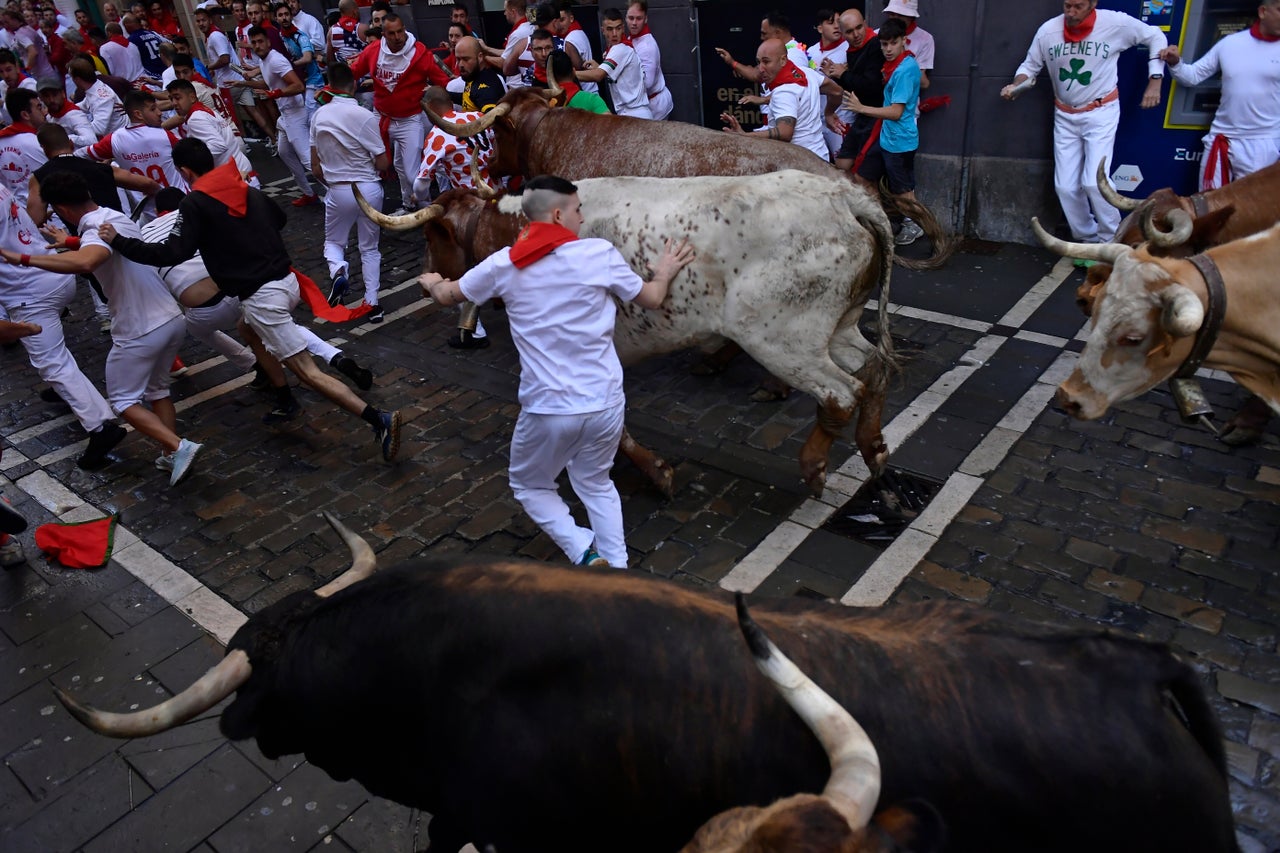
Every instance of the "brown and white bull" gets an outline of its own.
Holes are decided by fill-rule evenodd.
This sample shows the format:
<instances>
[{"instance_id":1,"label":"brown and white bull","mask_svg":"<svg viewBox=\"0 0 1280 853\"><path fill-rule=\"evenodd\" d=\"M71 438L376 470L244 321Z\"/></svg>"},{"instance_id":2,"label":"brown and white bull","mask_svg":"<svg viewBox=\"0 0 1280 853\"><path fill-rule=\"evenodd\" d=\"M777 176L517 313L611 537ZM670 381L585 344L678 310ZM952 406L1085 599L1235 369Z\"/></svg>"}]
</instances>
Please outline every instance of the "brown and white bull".
<instances>
[{"instance_id":1,"label":"brown and white bull","mask_svg":"<svg viewBox=\"0 0 1280 853\"><path fill-rule=\"evenodd\" d=\"M1205 331L1210 289L1202 270L1189 259L1156 256L1147 246L1134 248L1117 244L1074 244L1052 237L1033 219L1033 226L1042 244L1064 256L1088 258L1111 266L1110 274L1092 299L1092 326L1077 368L1058 390L1058 403L1076 418L1099 418L1112 404L1136 397L1178 373ZM1275 291L1275 270L1280 268L1280 225L1263 232L1203 252L1218 270L1225 286L1225 307L1220 329L1207 345L1204 366L1228 372L1234 380L1265 400L1273 411L1280 411L1280 301Z\"/></svg>"},{"instance_id":2,"label":"brown and white bull","mask_svg":"<svg viewBox=\"0 0 1280 853\"><path fill-rule=\"evenodd\" d=\"M222 662L191 687L157 707L126 714L104 713L78 703L103 688L82 682L59 695L73 714L96 731L124 738L154 734L193 718L235 694L220 716L221 732L233 740L253 739L268 758L300 753L337 780L357 779L371 793L432 814L430 851L452 853L468 842L502 851L649 853L678 849L715 815L816 790L843 797L841 780L854 779L843 838L862 822L869 847L818 846L816 850L870 851L897 839L909 851L929 850L903 806L915 799L942 822L950 853L1129 853L1140 851L1236 852L1221 736L1196 672L1162 645L1105 631L1054 628L951 602L859 609L795 598L755 600L753 617L781 649L855 719L870 740L836 738L829 753L743 652L731 596L639 574L462 555L438 561L418 560L376 572L372 553L359 537L341 530L355 556L353 570L315 593L302 590L252 615L232 639ZM772 815L810 839L827 824L800 824L781 808ZM729 846L731 850L807 851L783 837L779 847ZM879 764L879 797L872 796L872 748ZM724 818L741 827L753 814L738 812Z\"/></svg>"},{"instance_id":3,"label":"brown and white bull","mask_svg":"<svg viewBox=\"0 0 1280 853\"><path fill-rule=\"evenodd\" d=\"M635 270L645 271L668 237L688 236L698 258L676 278L661 309L654 312L629 303L619 306L614 338L622 364L728 338L780 380L811 395L818 404L817 423L799 454L803 479L816 496L823 492L829 447L857 411L856 444L873 475L882 472L888 456L879 425L893 356L888 326L889 285L893 244L889 222L876 202L852 184L791 170L766 175L739 177L589 179L577 182L585 222L580 236L604 238L617 246ZM516 198L489 205L472 190L445 193L428 210L401 217L387 217L363 205L365 212L385 227L403 230L426 225L429 270L451 277L513 241L524 224ZM878 284L880 291L878 342L868 343L857 326L866 303Z\"/></svg>"}]
</instances>

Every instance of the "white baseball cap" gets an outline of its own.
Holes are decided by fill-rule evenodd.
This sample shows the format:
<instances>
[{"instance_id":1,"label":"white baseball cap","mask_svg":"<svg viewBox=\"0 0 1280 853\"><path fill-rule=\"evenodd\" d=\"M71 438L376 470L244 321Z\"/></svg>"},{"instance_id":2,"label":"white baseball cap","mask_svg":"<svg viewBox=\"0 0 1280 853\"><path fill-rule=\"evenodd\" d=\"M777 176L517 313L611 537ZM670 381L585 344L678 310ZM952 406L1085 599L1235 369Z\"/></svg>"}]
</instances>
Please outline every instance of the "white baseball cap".
<instances>
[{"instance_id":1,"label":"white baseball cap","mask_svg":"<svg viewBox=\"0 0 1280 853\"><path fill-rule=\"evenodd\" d=\"M884 13L893 13L913 17L919 17L918 4L918 0L891 0L884 8Z\"/></svg>"},{"instance_id":2,"label":"white baseball cap","mask_svg":"<svg viewBox=\"0 0 1280 853\"><path fill-rule=\"evenodd\" d=\"M219 0L203 0L205 1L196 5L195 10L214 10L219 8L220 4Z\"/></svg>"}]
</instances>

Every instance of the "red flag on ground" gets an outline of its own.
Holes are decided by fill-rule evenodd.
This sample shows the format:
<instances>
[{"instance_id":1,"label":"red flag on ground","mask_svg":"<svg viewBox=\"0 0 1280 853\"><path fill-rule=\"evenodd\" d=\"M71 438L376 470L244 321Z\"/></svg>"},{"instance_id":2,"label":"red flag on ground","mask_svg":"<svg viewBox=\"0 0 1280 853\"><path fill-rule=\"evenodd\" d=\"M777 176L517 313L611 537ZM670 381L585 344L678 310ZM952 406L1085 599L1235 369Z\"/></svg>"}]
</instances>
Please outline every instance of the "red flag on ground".
<instances>
[{"instance_id":1,"label":"red flag on ground","mask_svg":"<svg viewBox=\"0 0 1280 853\"><path fill-rule=\"evenodd\" d=\"M315 316L330 322L341 323L357 319L367 314L372 310L372 306L363 302L355 308L349 308L342 305L330 306L327 298L312 279L294 267L292 270L298 279L301 296Z\"/></svg>"},{"instance_id":2,"label":"red flag on ground","mask_svg":"<svg viewBox=\"0 0 1280 853\"><path fill-rule=\"evenodd\" d=\"M105 518L81 523L50 523L39 526L35 531L35 542L40 549L65 567L72 568L95 568L106 564L112 554L115 526L119 517L112 515Z\"/></svg>"}]
</instances>

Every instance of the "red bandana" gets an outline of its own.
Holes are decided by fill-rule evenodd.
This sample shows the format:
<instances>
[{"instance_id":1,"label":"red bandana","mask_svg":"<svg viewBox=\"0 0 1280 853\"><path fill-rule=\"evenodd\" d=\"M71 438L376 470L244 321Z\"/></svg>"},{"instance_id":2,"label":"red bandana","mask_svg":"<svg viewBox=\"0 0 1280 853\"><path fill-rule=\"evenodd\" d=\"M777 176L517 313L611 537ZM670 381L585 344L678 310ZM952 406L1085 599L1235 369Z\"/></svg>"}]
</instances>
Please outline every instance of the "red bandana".
<instances>
[{"instance_id":1,"label":"red bandana","mask_svg":"<svg viewBox=\"0 0 1280 853\"><path fill-rule=\"evenodd\" d=\"M797 84L803 87L807 85L807 77L800 68L791 61L787 60L778 73L768 84L770 90L774 89L781 85L790 84Z\"/></svg>"},{"instance_id":2,"label":"red bandana","mask_svg":"<svg viewBox=\"0 0 1280 853\"><path fill-rule=\"evenodd\" d=\"M882 81L887 84L898 66L904 61L906 57L915 55L910 51L906 50L893 61L884 63L882 67Z\"/></svg>"},{"instance_id":3,"label":"red bandana","mask_svg":"<svg viewBox=\"0 0 1280 853\"><path fill-rule=\"evenodd\" d=\"M570 33L576 31L582 31L583 28L581 26L575 19L569 26L565 33L566 37Z\"/></svg>"},{"instance_id":4,"label":"red bandana","mask_svg":"<svg viewBox=\"0 0 1280 853\"><path fill-rule=\"evenodd\" d=\"M359 19L343 16L338 20L337 25L339 27L344 31L350 33L356 31L359 25Z\"/></svg>"},{"instance_id":5,"label":"red bandana","mask_svg":"<svg viewBox=\"0 0 1280 853\"><path fill-rule=\"evenodd\" d=\"M294 25L291 24L288 29L278 28L280 33L284 36L292 36L298 32L298 28Z\"/></svg>"},{"instance_id":6,"label":"red bandana","mask_svg":"<svg viewBox=\"0 0 1280 853\"><path fill-rule=\"evenodd\" d=\"M909 37L917 28L917 19L911 19L907 24L906 32L905 35Z\"/></svg>"},{"instance_id":7,"label":"red bandana","mask_svg":"<svg viewBox=\"0 0 1280 853\"><path fill-rule=\"evenodd\" d=\"M88 522L74 523L53 522L39 526L34 533L37 547L64 566L70 568L94 568L107 564L113 550L115 528L119 517L113 516Z\"/></svg>"},{"instance_id":8,"label":"red bandana","mask_svg":"<svg viewBox=\"0 0 1280 853\"><path fill-rule=\"evenodd\" d=\"M581 91L580 87L576 82L569 80L564 81L557 81L564 92L564 105L568 106L569 102Z\"/></svg>"},{"instance_id":9,"label":"red bandana","mask_svg":"<svg viewBox=\"0 0 1280 853\"><path fill-rule=\"evenodd\" d=\"M204 193L227 206L229 215L242 219L247 213L248 184L244 181L233 159L201 176L192 185L190 189Z\"/></svg>"},{"instance_id":10,"label":"red bandana","mask_svg":"<svg viewBox=\"0 0 1280 853\"><path fill-rule=\"evenodd\" d=\"M129 41L124 36L114 35L107 40L123 47L128 47Z\"/></svg>"},{"instance_id":11,"label":"red bandana","mask_svg":"<svg viewBox=\"0 0 1280 853\"><path fill-rule=\"evenodd\" d=\"M36 129L32 126L24 122L15 121L15 122L0 130L0 138L6 138L25 133L36 133Z\"/></svg>"},{"instance_id":12,"label":"red bandana","mask_svg":"<svg viewBox=\"0 0 1280 853\"><path fill-rule=\"evenodd\" d=\"M835 49L844 39L838 38L829 43L820 40L820 44L819 46L820 52L824 53Z\"/></svg>"},{"instance_id":13,"label":"red bandana","mask_svg":"<svg viewBox=\"0 0 1280 853\"><path fill-rule=\"evenodd\" d=\"M622 35L622 43L631 46L634 39L651 34L650 27L646 24L641 31L641 32L634 36L630 35L629 29Z\"/></svg>"},{"instance_id":14,"label":"red bandana","mask_svg":"<svg viewBox=\"0 0 1280 853\"><path fill-rule=\"evenodd\" d=\"M520 233L510 251L510 258L515 268L522 269L551 253L555 248L578 239L577 235L561 225L540 221L531 223Z\"/></svg>"},{"instance_id":15,"label":"red bandana","mask_svg":"<svg viewBox=\"0 0 1280 853\"><path fill-rule=\"evenodd\" d=\"M1073 27L1066 25L1064 19L1064 41L1071 43L1076 43L1082 41L1090 35L1096 23L1096 8L1077 26Z\"/></svg>"},{"instance_id":16,"label":"red bandana","mask_svg":"<svg viewBox=\"0 0 1280 853\"><path fill-rule=\"evenodd\" d=\"M1250 35L1259 40L1266 42L1273 42L1280 41L1280 36L1271 36L1262 32L1260 22L1256 20L1249 29Z\"/></svg>"}]
</instances>

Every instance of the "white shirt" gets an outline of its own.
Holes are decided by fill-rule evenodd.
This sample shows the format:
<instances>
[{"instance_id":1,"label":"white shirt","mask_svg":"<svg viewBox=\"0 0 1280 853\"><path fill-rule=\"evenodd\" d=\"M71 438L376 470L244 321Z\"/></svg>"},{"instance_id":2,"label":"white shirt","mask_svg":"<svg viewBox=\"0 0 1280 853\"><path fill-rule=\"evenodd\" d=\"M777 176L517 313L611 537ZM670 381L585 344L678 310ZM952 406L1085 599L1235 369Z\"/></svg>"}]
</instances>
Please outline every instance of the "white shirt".
<instances>
[{"instance_id":1,"label":"white shirt","mask_svg":"<svg viewBox=\"0 0 1280 853\"><path fill-rule=\"evenodd\" d=\"M805 68L801 68L807 79L807 85L802 86L797 83L782 84L771 90L769 121L770 126L775 126L780 118L794 118L795 125L791 142L813 152L825 161L830 155L823 135L825 98L819 90L824 78L821 73Z\"/></svg>"},{"instance_id":2,"label":"white shirt","mask_svg":"<svg viewBox=\"0 0 1280 853\"><path fill-rule=\"evenodd\" d=\"M325 182L376 182L378 178L372 161L379 155L387 152L379 130L379 116L359 105L354 98L339 95L317 109L312 121L310 142L321 165Z\"/></svg>"},{"instance_id":3,"label":"white shirt","mask_svg":"<svg viewBox=\"0 0 1280 853\"><path fill-rule=\"evenodd\" d=\"M141 233L137 224L123 213L105 208L98 208L83 216L78 227L82 247L101 246L111 253L111 257L95 269L93 274L106 296L112 320L111 336L114 340L126 341L135 339L182 315L180 309L155 267L135 263L115 252L98 235L98 226L109 221L119 234L140 239Z\"/></svg>"},{"instance_id":4,"label":"white shirt","mask_svg":"<svg viewBox=\"0 0 1280 853\"><path fill-rule=\"evenodd\" d=\"M0 306L12 310L29 302L43 298L65 285L73 276L27 267L0 263ZM19 253L35 256L55 253L26 212L25 204L15 203L16 199L6 186L0 184L0 246Z\"/></svg>"},{"instance_id":5,"label":"white shirt","mask_svg":"<svg viewBox=\"0 0 1280 853\"><path fill-rule=\"evenodd\" d=\"M277 51L273 50L268 53L267 57L259 60L263 78L269 89L282 89L286 86L285 75L294 70L291 62ZM298 94L274 99L282 114L297 114L306 110L304 94Z\"/></svg>"},{"instance_id":6,"label":"white shirt","mask_svg":"<svg viewBox=\"0 0 1280 853\"><path fill-rule=\"evenodd\" d=\"M7 83L0 81L0 122L7 125L12 123L12 119L7 110L5 103L7 95L10 90ZM19 83L18 88L22 89L26 89L33 92L37 92L37 81L34 77L28 76L22 79ZM0 31L4 31L1 27Z\"/></svg>"},{"instance_id":7,"label":"white shirt","mask_svg":"<svg viewBox=\"0 0 1280 853\"><path fill-rule=\"evenodd\" d=\"M175 266L155 268L174 298L178 299L187 288L210 276L198 251L193 257ZM178 218L178 212L174 210L155 218L141 228L141 238L149 243L162 242L171 232Z\"/></svg>"},{"instance_id":8,"label":"white shirt","mask_svg":"<svg viewBox=\"0 0 1280 853\"><path fill-rule=\"evenodd\" d=\"M230 40L220 31L214 28L207 38L206 43L209 67L218 61L222 56L230 57L230 63L220 68L210 70L214 77L213 82L222 87L228 86L230 82L243 79L241 75L231 68L231 64L235 64L236 60Z\"/></svg>"},{"instance_id":9,"label":"white shirt","mask_svg":"<svg viewBox=\"0 0 1280 853\"><path fill-rule=\"evenodd\" d=\"M564 39L566 43L571 44L576 48L583 61L593 59L593 54L591 44L584 30L579 27L568 33ZM598 92L598 84L584 81L579 83L579 87L584 91Z\"/></svg>"},{"instance_id":10,"label":"white shirt","mask_svg":"<svg viewBox=\"0 0 1280 853\"><path fill-rule=\"evenodd\" d=\"M638 56L634 49L622 42L609 48L599 65L606 73L616 113L641 118L652 119L642 67Z\"/></svg>"},{"instance_id":11,"label":"white shirt","mask_svg":"<svg viewBox=\"0 0 1280 853\"><path fill-rule=\"evenodd\" d=\"M293 15L293 24L301 31L306 34L312 45L313 57L319 61L324 59L324 47L327 41L323 24L316 18L300 8L298 12Z\"/></svg>"},{"instance_id":12,"label":"white shirt","mask_svg":"<svg viewBox=\"0 0 1280 853\"><path fill-rule=\"evenodd\" d=\"M99 50L99 55L107 65L111 74L121 77L131 82L136 80L144 74L144 68L142 64L140 52L135 44L121 45L115 42L107 41L102 44Z\"/></svg>"},{"instance_id":13,"label":"white shirt","mask_svg":"<svg viewBox=\"0 0 1280 853\"><path fill-rule=\"evenodd\" d=\"M1170 68L1173 77L1184 86L1196 86L1220 71L1222 76L1222 96L1209 132L1214 135L1224 135L1229 139L1268 138L1280 136L1280 42L1266 42L1253 37L1247 29L1220 39L1201 59L1194 63L1183 61Z\"/></svg>"},{"instance_id":14,"label":"white shirt","mask_svg":"<svg viewBox=\"0 0 1280 853\"><path fill-rule=\"evenodd\" d=\"M48 160L37 140L35 133L21 132L0 138L0 172L4 179L3 183L19 204L25 206L29 193L29 182L31 174Z\"/></svg>"},{"instance_id":15,"label":"white shirt","mask_svg":"<svg viewBox=\"0 0 1280 853\"><path fill-rule=\"evenodd\" d=\"M76 151L77 155L100 162L114 161L122 167L134 173L151 179L165 187L175 187L186 192L190 188L173 163L172 148L177 139L168 131L161 128L144 125L132 125L106 135L95 144Z\"/></svg>"},{"instance_id":16,"label":"white shirt","mask_svg":"<svg viewBox=\"0 0 1280 853\"><path fill-rule=\"evenodd\" d=\"M254 170L244 151L242 138L235 132L235 126L223 116L205 109L197 109L193 108L179 129L183 136L197 138L204 142L212 154L216 165L222 165L233 159L242 175L252 174Z\"/></svg>"},{"instance_id":17,"label":"white shirt","mask_svg":"<svg viewBox=\"0 0 1280 853\"><path fill-rule=\"evenodd\" d=\"M656 95L666 88L665 79L662 71L660 50L657 42L651 33L634 38L632 42L632 46L640 61L644 75L647 94L652 97Z\"/></svg>"},{"instance_id":18,"label":"white shirt","mask_svg":"<svg viewBox=\"0 0 1280 853\"><path fill-rule=\"evenodd\" d=\"M935 58L935 44L934 37L928 32L917 26L915 30L906 37L905 42L908 50L912 52L921 70L926 72L933 70Z\"/></svg>"},{"instance_id":19,"label":"white shirt","mask_svg":"<svg viewBox=\"0 0 1280 853\"><path fill-rule=\"evenodd\" d=\"M827 59L837 64L847 64L848 42L842 38L837 42L836 46L828 50L822 50L820 43L816 43L808 48L806 55L808 59L807 67L816 71L820 71L822 62Z\"/></svg>"},{"instance_id":20,"label":"white shirt","mask_svg":"<svg viewBox=\"0 0 1280 853\"><path fill-rule=\"evenodd\" d=\"M94 131L90 117L85 111L67 101L68 108L61 117L48 116L48 121L62 126L66 131L74 147L81 147L92 144L97 141L98 137Z\"/></svg>"},{"instance_id":21,"label":"white shirt","mask_svg":"<svg viewBox=\"0 0 1280 853\"><path fill-rule=\"evenodd\" d=\"M528 37L534 32L535 27L525 19L511 31L504 44L503 55L504 64L520 41L525 41L525 47L518 59L518 65L516 74L505 77L508 88L530 85L524 77L524 70L533 68L533 60L532 55L528 48Z\"/></svg>"},{"instance_id":22,"label":"white shirt","mask_svg":"<svg viewBox=\"0 0 1280 853\"><path fill-rule=\"evenodd\" d=\"M509 247L498 251L466 273L458 283L465 298L480 305L495 297L503 298L521 365L519 402L527 412L539 414L580 414L601 411L623 402L622 370L613 341L616 308L613 297L626 302L635 299L644 283L613 245L604 239L586 238L567 243L522 270L511 264Z\"/></svg>"},{"instance_id":23,"label":"white shirt","mask_svg":"<svg viewBox=\"0 0 1280 853\"><path fill-rule=\"evenodd\" d=\"M1078 108L1105 97L1117 88L1117 66L1120 52L1139 44L1145 44L1148 50L1150 75L1163 73L1164 63L1157 56L1168 44L1163 32L1124 13L1103 9L1096 9L1097 18L1092 32L1080 42L1071 43L1064 40L1064 16L1059 15L1043 24L1036 33L1026 57L1014 76L1025 75L1033 80L1047 66L1055 98L1068 106Z\"/></svg>"},{"instance_id":24,"label":"white shirt","mask_svg":"<svg viewBox=\"0 0 1280 853\"><path fill-rule=\"evenodd\" d=\"M88 114L95 135L99 138L124 127L127 121L122 102L112 89L99 78L85 92L79 106Z\"/></svg>"}]
</instances>

